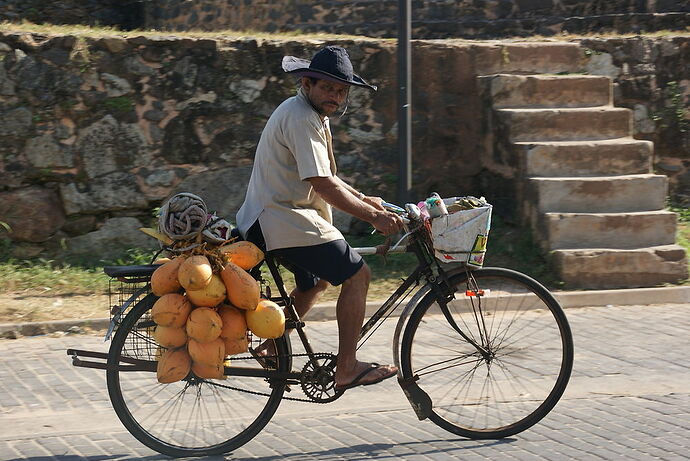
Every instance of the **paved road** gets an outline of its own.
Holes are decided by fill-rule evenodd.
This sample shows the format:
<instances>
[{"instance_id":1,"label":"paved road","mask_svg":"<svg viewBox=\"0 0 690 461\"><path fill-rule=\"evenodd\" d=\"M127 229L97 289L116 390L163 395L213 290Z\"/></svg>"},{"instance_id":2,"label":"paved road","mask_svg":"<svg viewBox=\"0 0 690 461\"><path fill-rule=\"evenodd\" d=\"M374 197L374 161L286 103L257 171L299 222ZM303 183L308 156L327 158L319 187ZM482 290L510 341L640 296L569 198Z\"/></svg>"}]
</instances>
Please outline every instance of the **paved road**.
<instances>
[{"instance_id":1,"label":"paved road","mask_svg":"<svg viewBox=\"0 0 690 461\"><path fill-rule=\"evenodd\" d=\"M224 459L340 460L393 459L417 460L478 459L510 460L519 459L689 459L690 451L690 305L663 305L567 309L577 346L572 380L562 400L540 424L521 434L501 441L475 441L457 438L427 421L418 422L394 379L370 388L353 390L331 405L284 402L272 422L257 438ZM0 460L86 460L166 459L140 444L125 431L109 405L103 371L73 368L64 351L67 347L103 350L108 346L96 336L67 336L58 338L39 337L0 341ZM364 358L383 360L389 357L393 323L362 352ZM314 343L332 346L336 335L334 321L310 323Z\"/></svg>"}]
</instances>

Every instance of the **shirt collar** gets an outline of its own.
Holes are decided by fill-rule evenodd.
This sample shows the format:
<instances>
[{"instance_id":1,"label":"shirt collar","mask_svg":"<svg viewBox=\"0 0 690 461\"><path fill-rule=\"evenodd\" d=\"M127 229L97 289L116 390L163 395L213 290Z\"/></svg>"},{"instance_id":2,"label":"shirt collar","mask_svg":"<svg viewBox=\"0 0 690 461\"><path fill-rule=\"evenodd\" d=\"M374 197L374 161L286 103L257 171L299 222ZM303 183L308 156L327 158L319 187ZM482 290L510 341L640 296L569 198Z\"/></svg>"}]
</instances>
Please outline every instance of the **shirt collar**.
<instances>
[{"instance_id":1,"label":"shirt collar","mask_svg":"<svg viewBox=\"0 0 690 461\"><path fill-rule=\"evenodd\" d=\"M328 121L328 117L327 116L322 118L322 117L314 108L311 104L303 88L299 87L297 94L297 98L307 105L315 114L324 125Z\"/></svg>"}]
</instances>

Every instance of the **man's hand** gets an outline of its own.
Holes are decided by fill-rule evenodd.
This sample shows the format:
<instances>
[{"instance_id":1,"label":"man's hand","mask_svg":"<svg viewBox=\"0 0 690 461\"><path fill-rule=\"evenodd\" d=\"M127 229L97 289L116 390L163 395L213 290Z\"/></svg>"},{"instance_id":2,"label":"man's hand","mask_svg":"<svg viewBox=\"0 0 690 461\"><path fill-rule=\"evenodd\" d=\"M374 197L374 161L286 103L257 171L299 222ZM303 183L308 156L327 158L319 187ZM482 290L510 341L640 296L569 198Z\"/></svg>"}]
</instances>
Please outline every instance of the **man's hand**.
<instances>
[{"instance_id":1,"label":"man's hand","mask_svg":"<svg viewBox=\"0 0 690 461\"><path fill-rule=\"evenodd\" d=\"M382 204L385 202L381 197L376 197L364 196L361 200L369 204L375 208L381 211L385 211L385 210Z\"/></svg>"},{"instance_id":2,"label":"man's hand","mask_svg":"<svg viewBox=\"0 0 690 461\"><path fill-rule=\"evenodd\" d=\"M403 223L401 217L393 213L383 211L378 213L375 218L371 223L377 231L387 236L392 235L398 232L402 229Z\"/></svg>"}]
</instances>

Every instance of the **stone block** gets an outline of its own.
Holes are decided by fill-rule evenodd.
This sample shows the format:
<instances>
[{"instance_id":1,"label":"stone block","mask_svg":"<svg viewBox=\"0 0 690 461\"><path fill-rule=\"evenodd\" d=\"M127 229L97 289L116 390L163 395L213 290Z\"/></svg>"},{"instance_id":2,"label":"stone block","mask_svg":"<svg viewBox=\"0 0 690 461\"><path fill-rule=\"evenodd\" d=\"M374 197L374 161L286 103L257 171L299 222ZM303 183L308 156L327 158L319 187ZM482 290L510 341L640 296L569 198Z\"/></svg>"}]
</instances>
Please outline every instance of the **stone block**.
<instances>
[{"instance_id":1,"label":"stone block","mask_svg":"<svg viewBox=\"0 0 690 461\"><path fill-rule=\"evenodd\" d=\"M676 227L677 217L675 213L668 211L662 210L628 213L546 213L541 216L538 231L542 247L549 250L564 249L597 248L628 249L674 244L676 237Z\"/></svg>"},{"instance_id":2,"label":"stone block","mask_svg":"<svg viewBox=\"0 0 690 461\"><path fill-rule=\"evenodd\" d=\"M664 208L669 179L665 175L644 174L634 175L599 177L574 177L530 178L528 199L538 212L601 213L612 213L659 210Z\"/></svg>"},{"instance_id":3,"label":"stone block","mask_svg":"<svg viewBox=\"0 0 690 461\"><path fill-rule=\"evenodd\" d=\"M108 211L125 210L129 209L138 210L146 210L149 205L148 200L140 190L135 177L129 173L117 172L92 180L87 184L68 183L60 186L60 192L64 205L65 210L68 215L81 213L92 214Z\"/></svg>"},{"instance_id":4,"label":"stone block","mask_svg":"<svg viewBox=\"0 0 690 461\"><path fill-rule=\"evenodd\" d=\"M35 242L45 242L59 230L65 221L65 215L60 199L55 191L39 187L30 187L6 192L0 192L0 220L10 226L11 232L7 233L1 227L0 235L9 237L12 241Z\"/></svg>"},{"instance_id":5,"label":"stone block","mask_svg":"<svg viewBox=\"0 0 690 461\"><path fill-rule=\"evenodd\" d=\"M687 257L684 249L677 245L673 244L629 249L594 248L582 249L557 250L552 253L552 260L560 278L565 282L567 288L609 289L614 288L648 287L668 283L675 283L687 279L688 275L687 264Z\"/></svg>"},{"instance_id":6,"label":"stone block","mask_svg":"<svg viewBox=\"0 0 690 461\"><path fill-rule=\"evenodd\" d=\"M475 62L477 74L482 75L505 73L549 73L554 74L567 72L572 73L583 72L585 63L584 54L578 44L565 42L517 43L507 42L499 45L476 45L475 50Z\"/></svg>"},{"instance_id":7,"label":"stone block","mask_svg":"<svg viewBox=\"0 0 690 461\"><path fill-rule=\"evenodd\" d=\"M524 167L525 175L529 177L537 176L541 177L558 176L601 176L632 174L643 174L652 172L653 143L649 141L638 140L631 138L620 138L611 140L546 142L521 142L513 144L513 150L522 160Z\"/></svg>"},{"instance_id":8,"label":"stone block","mask_svg":"<svg viewBox=\"0 0 690 461\"><path fill-rule=\"evenodd\" d=\"M138 230L143 225L138 219L129 217L108 219L100 229L83 235L67 239L65 254L72 257L87 257L93 259L105 259L118 257L128 250L133 248L154 249L159 248L157 241Z\"/></svg>"},{"instance_id":9,"label":"stone block","mask_svg":"<svg viewBox=\"0 0 690 461\"><path fill-rule=\"evenodd\" d=\"M209 211L214 211L220 216L233 222L235 221L235 215L244 200L251 173L251 167L230 167L201 173L191 176L179 183L171 193L171 195L181 192L191 192L201 197L206 203Z\"/></svg>"},{"instance_id":10,"label":"stone block","mask_svg":"<svg viewBox=\"0 0 690 461\"><path fill-rule=\"evenodd\" d=\"M506 108L590 107L611 105L612 99L612 88L610 79L605 77L577 75L499 75L481 77L482 83L489 93L492 105L495 109Z\"/></svg>"},{"instance_id":11,"label":"stone block","mask_svg":"<svg viewBox=\"0 0 690 461\"><path fill-rule=\"evenodd\" d=\"M630 109L616 108L566 108L562 109L500 109L496 112L511 142L540 141L567 141L612 139L630 136L632 132L632 117Z\"/></svg>"}]
</instances>

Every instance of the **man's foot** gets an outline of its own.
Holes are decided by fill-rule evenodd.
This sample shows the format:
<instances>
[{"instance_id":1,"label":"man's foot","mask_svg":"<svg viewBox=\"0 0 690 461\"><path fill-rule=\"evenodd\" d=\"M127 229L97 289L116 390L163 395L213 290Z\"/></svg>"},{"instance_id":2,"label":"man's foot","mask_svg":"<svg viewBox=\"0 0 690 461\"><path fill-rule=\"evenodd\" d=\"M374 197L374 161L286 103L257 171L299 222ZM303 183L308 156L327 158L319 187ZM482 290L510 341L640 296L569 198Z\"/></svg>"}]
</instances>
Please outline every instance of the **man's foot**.
<instances>
[{"instance_id":1,"label":"man's foot","mask_svg":"<svg viewBox=\"0 0 690 461\"><path fill-rule=\"evenodd\" d=\"M266 369L277 369L277 362L275 358L276 353L274 341L269 339L264 341L258 348L249 350L250 354L254 357L261 366Z\"/></svg>"},{"instance_id":2,"label":"man's foot","mask_svg":"<svg viewBox=\"0 0 690 461\"><path fill-rule=\"evenodd\" d=\"M335 391L343 391L354 387L371 385L376 384L384 380L392 377L396 375L398 371L396 367L388 365L382 365L375 363L368 363L358 362L357 366L353 372L354 376L355 377L344 383L338 384L338 379L336 378Z\"/></svg>"}]
</instances>

